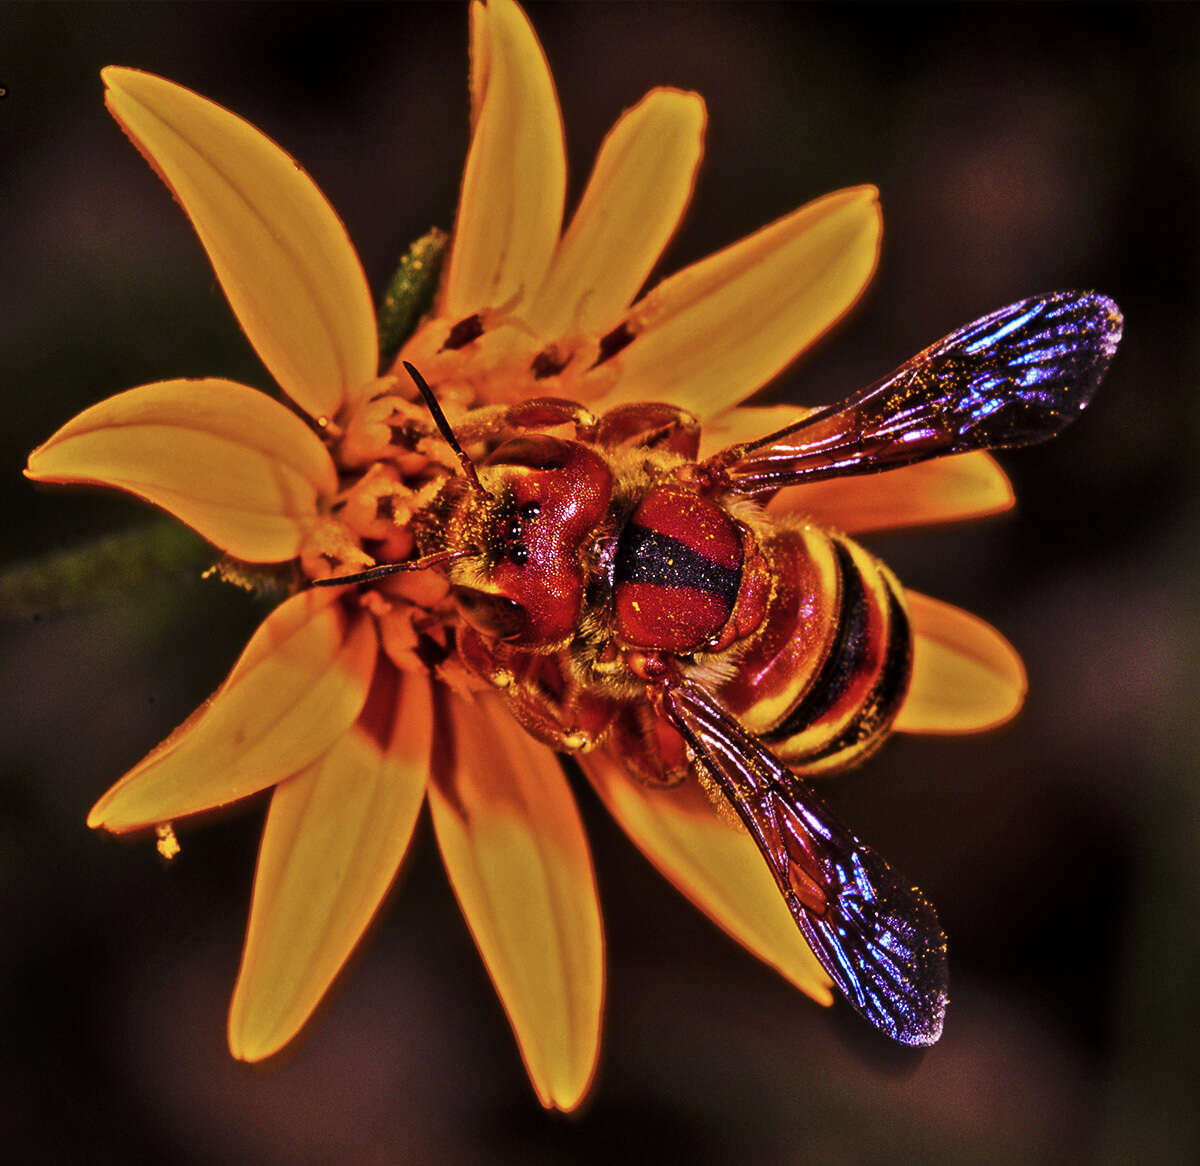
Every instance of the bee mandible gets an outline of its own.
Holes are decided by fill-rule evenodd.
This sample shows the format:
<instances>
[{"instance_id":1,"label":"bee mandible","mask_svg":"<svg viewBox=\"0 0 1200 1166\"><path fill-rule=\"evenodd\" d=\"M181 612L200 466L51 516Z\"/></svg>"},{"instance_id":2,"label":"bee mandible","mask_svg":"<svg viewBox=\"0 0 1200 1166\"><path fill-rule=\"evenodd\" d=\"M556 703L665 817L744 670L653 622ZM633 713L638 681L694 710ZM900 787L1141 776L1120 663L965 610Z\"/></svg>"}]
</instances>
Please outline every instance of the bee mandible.
<instances>
[{"instance_id":1,"label":"bee mandible","mask_svg":"<svg viewBox=\"0 0 1200 1166\"><path fill-rule=\"evenodd\" d=\"M769 517L762 504L783 487L900 467L943 455L1032 444L1057 435L1088 405L1116 350L1123 322L1115 303L1097 293L1059 292L1017 302L959 329L839 404L810 413L779 430L698 461L700 426L688 412L665 404L626 404L595 418L577 402L545 397L504 408L492 419L485 457L470 459L417 369L405 364L464 472L448 477L412 523L418 545L413 558L319 581L325 585L366 583L398 571L429 569L444 572L460 617L453 648L468 671L500 690L525 730L558 751L577 754L607 742L641 781L663 784L699 779L728 802L754 840L813 953L852 1007L884 1034L906 1045L930 1045L940 1037L947 1001L946 939L929 900L832 815L804 778L854 765L883 743L904 701L912 671L913 637L904 590L890 570L851 539L798 518Z\"/></svg>"}]
</instances>

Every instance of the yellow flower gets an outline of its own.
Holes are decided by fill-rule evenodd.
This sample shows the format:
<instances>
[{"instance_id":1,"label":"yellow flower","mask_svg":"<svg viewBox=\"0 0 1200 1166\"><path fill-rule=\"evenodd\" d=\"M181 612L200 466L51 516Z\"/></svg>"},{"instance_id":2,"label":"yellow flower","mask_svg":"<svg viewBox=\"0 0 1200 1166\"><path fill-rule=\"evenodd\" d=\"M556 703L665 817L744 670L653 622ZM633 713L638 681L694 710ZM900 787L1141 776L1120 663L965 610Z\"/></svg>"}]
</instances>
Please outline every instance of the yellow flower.
<instances>
[{"instance_id":1,"label":"yellow flower","mask_svg":"<svg viewBox=\"0 0 1200 1166\"><path fill-rule=\"evenodd\" d=\"M245 949L228 1022L233 1055L255 1061L279 1050L302 1027L366 928L399 867L425 796L451 882L505 1008L540 1102L569 1111L584 1097L596 1064L604 980L602 928L590 855L574 800L554 753L521 730L496 691L481 691L454 662L456 612L438 573L421 570L369 588L300 589L266 618L216 695L97 802L88 823L117 833L150 828L275 786L262 842ZM698 416L710 449L775 430L797 410L737 407L853 305L876 265L881 221L874 189L855 187L819 199L635 297L685 210L702 150L705 108L697 94L657 88L621 117L606 139L571 225L561 233L565 183L563 132L553 83L531 25L512 0L471 5L472 134L451 250L433 311L400 353L423 371L462 434L496 406L542 396L573 398L597 413L624 401L670 401ZM256 564L298 564L299 577L324 578L414 553L408 521L456 463L404 381L378 371L375 321L365 277L341 223L314 184L284 151L235 115L164 79L121 67L104 70L107 106L191 218L244 332L298 411L243 385L219 379L165 381L132 389L84 411L31 454L26 474L39 481L117 486L173 513L233 558ZM719 924L815 1000L830 1002L830 982L804 943L753 843L693 785L659 790L632 779L618 756L601 748L580 756L584 771L623 828L663 873ZM910 595L916 639L913 683L896 727L915 732L967 732L1013 715L1025 691L1020 659L991 627L948 605ZM786 490L771 503L851 533L994 513L1012 504L1007 479L987 454L974 453L877 475Z\"/></svg>"}]
</instances>

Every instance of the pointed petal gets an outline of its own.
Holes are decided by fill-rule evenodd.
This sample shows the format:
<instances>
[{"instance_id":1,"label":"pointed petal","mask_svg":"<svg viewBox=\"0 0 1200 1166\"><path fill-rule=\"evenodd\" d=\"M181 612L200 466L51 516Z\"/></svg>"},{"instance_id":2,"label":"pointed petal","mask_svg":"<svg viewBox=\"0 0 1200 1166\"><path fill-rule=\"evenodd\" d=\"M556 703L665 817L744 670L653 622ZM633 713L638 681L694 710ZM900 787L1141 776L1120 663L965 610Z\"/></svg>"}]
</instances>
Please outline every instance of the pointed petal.
<instances>
[{"instance_id":1,"label":"pointed petal","mask_svg":"<svg viewBox=\"0 0 1200 1166\"><path fill-rule=\"evenodd\" d=\"M363 271L341 221L308 175L275 143L235 114L164 78L126 68L108 67L102 71L108 109L174 194L193 223L245 334L286 393L313 416L333 416L346 395L355 393L376 376L377 348L373 306Z\"/></svg>"},{"instance_id":2,"label":"pointed petal","mask_svg":"<svg viewBox=\"0 0 1200 1166\"><path fill-rule=\"evenodd\" d=\"M318 496L334 494L338 485L334 464L320 441L294 413L262 393L227 380L166 381L134 388L99 403L72 419L30 455L26 475L39 482L99 484L128 491L170 512L228 553L244 561L277 562L295 557L308 524L316 516Z\"/></svg>"},{"instance_id":3,"label":"pointed petal","mask_svg":"<svg viewBox=\"0 0 1200 1166\"><path fill-rule=\"evenodd\" d=\"M550 339L573 333L606 333L636 295L680 221L689 200L702 153L706 114L703 100L698 94L663 88L652 91L619 119L604 141L580 204L556 253L548 277L525 314L526 321L537 334Z\"/></svg>"},{"instance_id":4,"label":"pointed petal","mask_svg":"<svg viewBox=\"0 0 1200 1166\"><path fill-rule=\"evenodd\" d=\"M910 688L894 726L895 730L918 733L967 733L995 727L1014 717L1022 705L1028 684L1021 658L1009 642L990 624L956 607L906 589L906 597L915 634L913 675Z\"/></svg>"},{"instance_id":5,"label":"pointed petal","mask_svg":"<svg viewBox=\"0 0 1200 1166\"><path fill-rule=\"evenodd\" d=\"M291 1039L310 1016L369 923L393 879L408 846L426 790L433 718L429 677L416 673L400 674L386 663L379 667L360 720L311 766L280 784L273 795L260 850L248 931L227 1027L234 1057L253 1062L274 1053Z\"/></svg>"},{"instance_id":6,"label":"pointed petal","mask_svg":"<svg viewBox=\"0 0 1200 1166\"><path fill-rule=\"evenodd\" d=\"M313 763L354 722L364 703L376 656L374 622L364 612L347 612L334 592L307 590L285 601L264 621L215 696L103 796L89 814L88 825L120 834L232 802L273 784Z\"/></svg>"},{"instance_id":7,"label":"pointed petal","mask_svg":"<svg viewBox=\"0 0 1200 1166\"><path fill-rule=\"evenodd\" d=\"M772 515L794 513L850 533L883 530L979 518L1005 512L1014 504L1014 493L1006 474L991 455L981 450L873 474L831 479L782 490L767 506Z\"/></svg>"},{"instance_id":8,"label":"pointed petal","mask_svg":"<svg viewBox=\"0 0 1200 1166\"><path fill-rule=\"evenodd\" d=\"M541 47L527 17L512 0L490 0L486 5L476 2L471 9L473 133L465 169L452 246L437 314L454 321L489 307L505 307L515 312L540 287L559 237L565 193L566 167L562 123L553 81Z\"/></svg>"},{"instance_id":9,"label":"pointed petal","mask_svg":"<svg viewBox=\"0 0 1200 1166\"><path fill-rule=\"evenodd\" d=\"M652 863L682 893L732 937L817 1002L828 1006L832 1001L830 981L799 932L759 852L743 828L719 816L698 784L692 780L670 788L653 788L640 783L606 752L597 751L578 758L583 770L620 826Z\"/></svg>"},{"instance_id":10,"label":"pointed petal","mask_svg":"<svg viewBox=\"0 0 1200 1166\"><path fill-rule=\"evenodd\" d=\"M498 695L486 691L472 701L446 692L446 736L454 745L436 753L429 801L436 833L454 890L513 1027L527 1071L543 1106L567 1110L577 1106L586 1092L596 1065L603 991L603 939L595 882L583 827L565 777L553 754L522 731Z\"/></svg>"},{"instance_id":11,"label":"pointed petal","mask_svg":"<svg viewBox=\"0 0 1200 1166\"><path fill-rule=\"evenodd\" d=\"M631 310L633 342L611 359L616 363L617 387L598 408L620 401L648 399L676 404L703 418L738 404L764 384L840 318L858 298L875 269L881 233L881 217L875 188L864 185L827 195L662 282Z\"/></svg>"}]
</instances>

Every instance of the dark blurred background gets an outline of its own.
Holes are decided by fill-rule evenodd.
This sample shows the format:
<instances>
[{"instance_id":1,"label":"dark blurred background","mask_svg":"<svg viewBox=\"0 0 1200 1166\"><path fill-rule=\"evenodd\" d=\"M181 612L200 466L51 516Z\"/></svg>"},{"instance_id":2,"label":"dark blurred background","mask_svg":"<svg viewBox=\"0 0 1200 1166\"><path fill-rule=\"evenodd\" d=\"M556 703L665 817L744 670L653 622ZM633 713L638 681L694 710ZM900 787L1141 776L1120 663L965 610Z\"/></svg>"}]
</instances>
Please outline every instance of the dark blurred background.
<instances>
[{"instance_id":1,"label":"dark blurred background","mask_svg":"<svg viewBox=\"0 0 1200 1166\"><path fill-rule=\"evenodd\" d=\"M566 1162L1195 1161L1200 881L1197 679L1197 244L1200 16L1194 6L643 4L529 4L560 87L575 194L610 122L655 83L698 89L709 101L708 155L689 218L663 263L668 273L832 188L870 180L881 187L886 227L880 271L859 309L773 386L770 399L821 403L868 382L946 331L1006 302L1057 287L1099 287L1125 309L1126 339L1093 409L1060 441L1004 457L1021 501L1004 519L871 541L909 584L977 611L1006 631L1028 661L1031 699L1018 722L981 738L897 740L867 766L827 787L841 814L930 893L950 934L953 1001L943 1042L925 1055L890 1048L843 1007L821 1011L729 941L661 880L581 787L605 911L609 973L603 1059L589 1106L571 1119L540 1111L423 823L396 893L317 1021L276 1063L251 1069L228 1058L224 1035L265 801L180 833L184 853L165 867L148 840L122 844L88 833L83 818L95 798L214 689L263 612L238 591L185 574L149 580L124 598L71 612L38 611L3 623L4 723L0 741L0 1157L26 1162ZM377 291L407 243L431 225L451 226L467 137L466 5L0 5L0 382L3 386L4 558L10 564L146 521L133 501L35 489L18 476L28 450L81 408L125 387L172 376L221 375L269 388L181 212L103 110L98 70L110 62L161 72L239 111L298 157L339 209Z\"/></svg>"}]
</instances>

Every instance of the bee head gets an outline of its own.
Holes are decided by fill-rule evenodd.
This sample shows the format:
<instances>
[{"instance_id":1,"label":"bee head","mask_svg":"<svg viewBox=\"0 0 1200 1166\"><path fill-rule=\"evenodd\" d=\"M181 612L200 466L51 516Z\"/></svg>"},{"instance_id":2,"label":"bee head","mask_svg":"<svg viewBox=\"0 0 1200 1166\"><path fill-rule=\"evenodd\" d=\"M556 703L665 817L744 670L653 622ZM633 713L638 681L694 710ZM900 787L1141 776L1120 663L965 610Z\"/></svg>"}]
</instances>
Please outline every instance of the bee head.
<instances>
[{"instance_id":1,"label":"bee head","mask_svg":"<svg viewBox=\"0 0 1200 1166\"><path fill-rule=\"evenodd\" d=\"M458 534L459 546L468 543L479 552L454 564L450 577L462 617L482 634L527 648L549 650L567 641L578 625L584 602L585 553L595 529L607 516L612 489L612 474L604 460L584 444L540 434L525 434L502 443L479 468L485 494L465 495L454 489L463 502L455 520L462 524Z\"/></svg>"}]
</instances>

